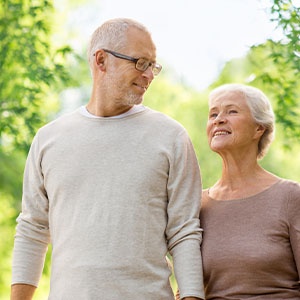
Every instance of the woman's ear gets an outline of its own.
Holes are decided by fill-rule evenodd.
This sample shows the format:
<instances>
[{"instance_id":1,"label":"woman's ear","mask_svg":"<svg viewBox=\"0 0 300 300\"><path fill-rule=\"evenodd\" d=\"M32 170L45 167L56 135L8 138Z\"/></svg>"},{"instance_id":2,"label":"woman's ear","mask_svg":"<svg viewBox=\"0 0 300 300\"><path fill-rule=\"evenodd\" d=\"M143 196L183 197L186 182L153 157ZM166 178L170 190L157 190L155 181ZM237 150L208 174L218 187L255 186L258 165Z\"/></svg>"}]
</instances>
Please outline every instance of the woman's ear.
<instances>
[{"instance_id":1,"label":"woman's ear","mask_svg":"<svg viewBox=\"0 0 300 300\"><path fill-rule=\"evenodd\" d=\"M266 129L263 125L258 124L256 129L255 138L260 138L264 133Z\"/></svg>"}]
</instances>

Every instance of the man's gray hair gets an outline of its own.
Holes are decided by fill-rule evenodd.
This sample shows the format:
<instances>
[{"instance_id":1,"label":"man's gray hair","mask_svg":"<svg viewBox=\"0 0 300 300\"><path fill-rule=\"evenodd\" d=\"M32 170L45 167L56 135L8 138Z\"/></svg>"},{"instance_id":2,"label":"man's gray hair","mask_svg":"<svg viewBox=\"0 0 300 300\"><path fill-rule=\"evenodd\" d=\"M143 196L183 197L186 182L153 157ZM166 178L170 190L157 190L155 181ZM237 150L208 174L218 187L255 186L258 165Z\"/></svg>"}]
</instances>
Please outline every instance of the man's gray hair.
<instances>
[{"instance_id":1,"label":"man's gray hair","mask_svg":"<svg viewBox=\"0 0 300 300\"><path fill-rule=\"evenodd\" d=\"M122 48L126 46L127 38L126 34L129 27L134 27L146 32L150 35L150 34L146 27L140 23L131 19L123 18L112 19L107 21L95 30L92 36L88 46L88 59L91 71L93 64L93 56L97 50L105 48L114 51L118 51L122 49Z\"/></svg>"},{"instance_id":2,"label":"man's gray hair","mask_svg":"<svg viewBox=\"0 0 300 300\"><path fill-rule=\"evenodd\" d=\"M209 101L214 98L219 94L226 92L241 93L244 97L253 118L256 123L265 127L265 132L261 137L258 146L257 158L262 159L267 152L270 145L274 137L275 129L275 116L270 102L266 95L259 89L254 87L241 84L225 84L216 88L210 93L209 97Z\"/></svg>"}]
</instances>

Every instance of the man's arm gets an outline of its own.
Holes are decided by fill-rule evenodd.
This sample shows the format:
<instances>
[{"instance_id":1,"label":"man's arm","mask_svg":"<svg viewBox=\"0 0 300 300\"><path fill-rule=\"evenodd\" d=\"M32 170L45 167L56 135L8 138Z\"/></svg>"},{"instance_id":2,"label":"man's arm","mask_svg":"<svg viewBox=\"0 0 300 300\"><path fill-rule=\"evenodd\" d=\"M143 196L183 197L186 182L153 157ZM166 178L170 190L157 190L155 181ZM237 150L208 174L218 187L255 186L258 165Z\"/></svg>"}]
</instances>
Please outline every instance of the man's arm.
<instances>
[{"instance_id":1,"label":"man's arm","mask_svg":"<svg viewBox=\"0 0 300 300\"><path fill-rule=\"evenodd\" d=\"M44 185L44 178L42 170L42 156L39 145L38 135L36 135L31 146L26 163L23 182L22 212L17 219L17 224L14 244L12 266L12 285L26 285L37 286L41 276L48 245L50 241L49 225L48 218L49 203L46 191ZM15 294L24 290L24 293L33 289L27 286L13 288Z\"/></svg>"},{"instance_id":2,"label":"man's arm","mask_svg":"<svg viewBox=\"0 0 300 300\"><path fill-rule=\"evenodd\" d=\"M31 300L35 291L36 287L31 285L25 284L16 284L11 286L11 300Z\"/></svg>"},{"instance_id":3,"label":"man's arm","mask_svg":"<svg viewBox=\"0 0 300 300\"><path fill-rule=\"evenodd\" d=\"M166 230L166 235L168 243L168 249L173 258L174 269L175 275L182 298L189 299L204 299L202 262L200 246L202 239L202 231L199 218L202 190L200 174L198 162L193 147L187 132L183 129L174 141L173 155L170 159L170 165L168 183L168 205L167 210L168 218L168 222Z\"/></svg>"}]
</instances>

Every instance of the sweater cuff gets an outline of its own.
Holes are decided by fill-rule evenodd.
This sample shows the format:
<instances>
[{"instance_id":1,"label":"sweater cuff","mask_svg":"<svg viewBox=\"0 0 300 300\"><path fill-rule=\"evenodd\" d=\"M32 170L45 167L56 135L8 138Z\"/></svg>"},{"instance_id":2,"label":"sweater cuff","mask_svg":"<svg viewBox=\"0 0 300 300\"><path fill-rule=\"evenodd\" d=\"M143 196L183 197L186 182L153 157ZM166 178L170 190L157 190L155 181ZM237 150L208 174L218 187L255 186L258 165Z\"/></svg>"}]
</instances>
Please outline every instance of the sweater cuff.
<instances>
[{"instance_id":1,"label":"sweater cuff","mask_svg":"<svg viewBox=\"0 0 300 300\"><path fill-rule=\"evenodd\" d=\"M205 299L204 294L203 276L202 263L201 253L199 240L193 239L187 239L176 245L172 250L172 254L174 266L174 271L180 293L181 299L185 297L197 297L201 299Z\"/></svg>"},{"instance_id":2,"label":"sweater cuff","mask_svg":"<svg viewBox=\"0 0 300 300\"><path fill-rule=\"evenodd\" d=\"M37 287L41 277L44 265L45 256L48 248L44 243L38 242L33 243L25 238L18 236L15 237L15 241L13 253L12 272L12 284L29 284Z\"/></svg>"}]
</instances>

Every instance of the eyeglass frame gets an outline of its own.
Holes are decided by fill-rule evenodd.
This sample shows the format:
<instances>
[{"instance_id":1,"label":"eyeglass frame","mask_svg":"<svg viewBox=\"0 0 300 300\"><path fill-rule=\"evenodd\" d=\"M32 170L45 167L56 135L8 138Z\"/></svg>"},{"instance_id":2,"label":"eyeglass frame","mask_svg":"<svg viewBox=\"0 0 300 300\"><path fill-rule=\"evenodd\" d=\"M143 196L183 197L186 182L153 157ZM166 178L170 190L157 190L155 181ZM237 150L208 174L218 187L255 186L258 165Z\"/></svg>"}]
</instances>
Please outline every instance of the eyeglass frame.
<instances>
[{"instance_id":1,"label":"eyeglass frame","mask_svg":"<svg viewBox=\"0 0 300 300\"><path fill-rule=\"evenodd\" d=\"M135 69L141 72L145 72L150 66L155 77L156 76L160 73L160 72L162 68L163 67L159 64L155 62L156 63L147 60L147 59L141 57L139 58L134 58L117 52L106 49L101 49L104 51L111 54L116 57L118 58L127 60L135 63ZM148 61L148 65L146 69L144 70L138 69L137 66L137 62L141 59L146 59L144 60ZM159 70L158 74L153 71L154 70L152 66L156 67L157 70ZM94 53L94 57L95 55L97 53Z\"/></svg>"}]
</instances>

